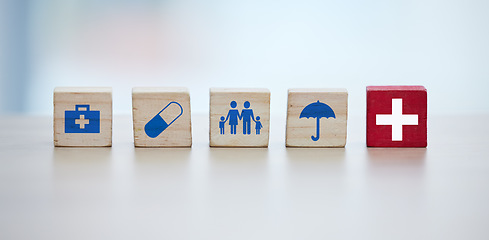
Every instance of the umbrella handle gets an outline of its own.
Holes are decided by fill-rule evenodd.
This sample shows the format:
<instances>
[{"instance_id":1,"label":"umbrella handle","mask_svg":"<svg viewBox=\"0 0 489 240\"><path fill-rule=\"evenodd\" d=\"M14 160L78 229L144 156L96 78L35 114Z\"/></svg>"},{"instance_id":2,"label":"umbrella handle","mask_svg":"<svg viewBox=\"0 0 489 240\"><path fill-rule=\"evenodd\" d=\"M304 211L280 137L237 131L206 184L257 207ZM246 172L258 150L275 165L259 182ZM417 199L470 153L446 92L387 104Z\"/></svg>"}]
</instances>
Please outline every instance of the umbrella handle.
<instances>
[{"instance_id":1,"label":"umbrella handle","mask_svg":"<svg viewBox=\"0 0 489 240\"><path fill-rule=\"evenodd\" d=\"M315 118L317 119L316 134L316 136L311 136L311 139L314 141L318 141L320 137L320 119L319 117Z\"/></svg>"}]
</instances>

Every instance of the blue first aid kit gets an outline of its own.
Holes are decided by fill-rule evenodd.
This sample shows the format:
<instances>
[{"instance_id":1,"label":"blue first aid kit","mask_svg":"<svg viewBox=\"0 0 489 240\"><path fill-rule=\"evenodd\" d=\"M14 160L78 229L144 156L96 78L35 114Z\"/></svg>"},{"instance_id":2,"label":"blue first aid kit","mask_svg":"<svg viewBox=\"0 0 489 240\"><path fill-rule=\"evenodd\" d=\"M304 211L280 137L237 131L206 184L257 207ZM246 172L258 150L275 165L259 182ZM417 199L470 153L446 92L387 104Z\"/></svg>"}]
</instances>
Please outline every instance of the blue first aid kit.
<instances>
[{"instance_id":1,"label":"blue first aid kit","mask_svg":"<svg viewBox=\"0 0 489 240\"><path fill-rule=\"evenodd\" d=\"M65 110L65 133L100 133L100 111L90 111L90 105L76 105L74 110Z\"/></svg>"}]
</instances>

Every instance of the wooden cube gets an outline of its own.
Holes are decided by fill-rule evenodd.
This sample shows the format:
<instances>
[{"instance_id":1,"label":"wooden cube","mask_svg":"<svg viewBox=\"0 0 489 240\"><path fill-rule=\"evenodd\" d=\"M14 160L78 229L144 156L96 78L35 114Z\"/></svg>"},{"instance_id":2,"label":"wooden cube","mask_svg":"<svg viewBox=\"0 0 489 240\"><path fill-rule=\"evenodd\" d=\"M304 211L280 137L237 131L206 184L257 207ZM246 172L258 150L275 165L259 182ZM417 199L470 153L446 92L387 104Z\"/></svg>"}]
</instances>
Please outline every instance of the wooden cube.
<instances>
[{"instance_id":1,"label":"wooden cube","mask_svg":"<svg viewBox=\"0 0 489 240\"><path fill-rule=\"evenodd\" d=\"M367 147L427 147L427 91L425 87L421 86L369 86L367 89Z\"/></svg>"},{"instance_id":2,"label":"wooden cube","mask_svg":"<svg viewBox=\"0 0 489 240\"><path fill-rule=\"evenodd\" d=\"M111 146L112 142L112 88L96 87L91 88L85 87L59 87L54 89L53 103L54 101L54 117L53 121L54 133L54 146L93 147Z\"/></svg>"},{"instance_id":3,"label":"wooden cube","mask_svg":"<svg viewBox=\"0 0 489 240\"><path fill-rule=\"evenodd\" d=\"M347 120L348 94L346 89L289 89L288 94L288 105L286 135L286 147L344 147L346 143L347 131Z\"/></svg>"},{"instance_id":4,"label":"wooden cube","mask_svg":"<svg viewBox=\"0 0 489 240\"><path fill-rule=\"evenodd\" d=\"M268 147L269 137L270 107L270 91L267 89L251 89L239 88L233 89L229 88L211 88L210 91L210 147Z\"/></svg>"},{"instance_id":5,"label":"wooden cube","mask_svg":"<svg viewBox=\"0 0 489 240\"><path fill-rule=\"evenodd\" d=\"M192 147L190 96L187 88L163 88L139 87L132 90L133 112L133 121L134 143L135 147Z\"/></svg>"}]
</instances>

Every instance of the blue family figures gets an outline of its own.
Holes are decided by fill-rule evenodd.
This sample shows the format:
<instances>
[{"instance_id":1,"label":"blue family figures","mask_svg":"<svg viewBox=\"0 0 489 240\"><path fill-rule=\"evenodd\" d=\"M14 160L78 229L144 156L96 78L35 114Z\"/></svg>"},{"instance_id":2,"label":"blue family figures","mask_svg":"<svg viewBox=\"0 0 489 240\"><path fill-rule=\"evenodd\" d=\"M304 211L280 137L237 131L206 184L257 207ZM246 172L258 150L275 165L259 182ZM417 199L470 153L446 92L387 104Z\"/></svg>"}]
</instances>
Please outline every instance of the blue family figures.
<instances>
[{"instance_id":1,"label":"blue family figures","mask_svg":"<svg viewBox=\"0 0 489 240\"><path fill-rule=\"evenodd\" d=\"M239 110L236 109L237 105L236 101L231 101L230 103L231 109L227 112L227 117L221 116L219 122L220 134L223 135L225 134L225 124L229 119L230 130L232 135L236 135L237 126L241 121L243 129L243 135L251 135L251 126L252 128L251 121L255 122L255 126L256 134L259 135L260 131L263 127L262 123L260 122L260 118L258 115L255 120L253 109L250 108L251 105L249 101L245 101L243 105L244 109L242 109L240 114Z\"/></svg>"}]
</instances>

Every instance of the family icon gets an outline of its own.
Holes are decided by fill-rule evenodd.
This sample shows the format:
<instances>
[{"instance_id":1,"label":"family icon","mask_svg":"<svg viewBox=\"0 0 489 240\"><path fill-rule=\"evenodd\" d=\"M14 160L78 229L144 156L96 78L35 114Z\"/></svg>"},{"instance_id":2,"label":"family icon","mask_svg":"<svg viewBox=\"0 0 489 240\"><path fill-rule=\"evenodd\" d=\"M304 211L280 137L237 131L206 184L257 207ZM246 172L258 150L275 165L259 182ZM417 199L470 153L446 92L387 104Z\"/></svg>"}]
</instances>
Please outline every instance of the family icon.
<instances>
[{"instance_id":1,"label":"family icon","mask_svg":"<svg viewBox=\"0 0 489 240\"><path fill-rule=\"evenodd\" d=\"M253 109L250 108L251 105L249 101L245 101L243 105L244 107L241 112L241 114L237 108L237 104L236 101L231 101L230 105L231 109L228 112L226 117L222 116L220 118L219 126L221 135L225 135L225 123L228 122L230 129L230 134L236 135L236 130L240 120L243 124L243 135L251 135L251 120L255 121L255 134L258 135L260 134L260 130L264 127L260 121L260 116L256 116L256 120L254 114Z\"/></svg>"}]
</instances>

